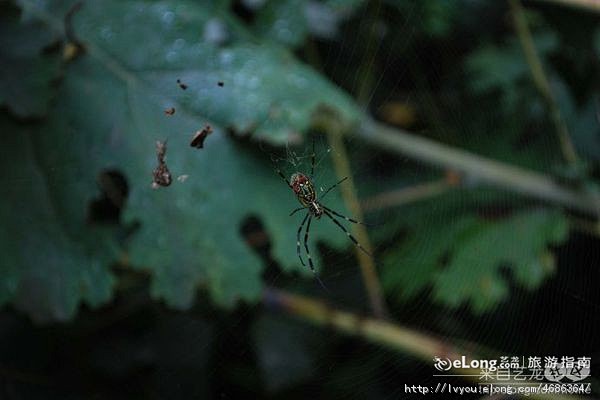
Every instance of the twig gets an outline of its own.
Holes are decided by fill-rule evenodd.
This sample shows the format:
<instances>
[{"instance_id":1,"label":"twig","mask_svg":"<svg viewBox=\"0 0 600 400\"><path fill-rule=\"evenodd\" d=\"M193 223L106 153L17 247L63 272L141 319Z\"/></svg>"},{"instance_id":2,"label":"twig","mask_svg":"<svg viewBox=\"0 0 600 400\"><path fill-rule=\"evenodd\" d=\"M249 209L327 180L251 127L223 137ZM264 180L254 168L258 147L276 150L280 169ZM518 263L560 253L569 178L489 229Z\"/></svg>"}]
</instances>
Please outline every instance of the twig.
<instances>
[{"instance_id":1,"label":"twig","mask_svg":"<svg viewBox=\"0 0 600 400\"><path fill-rule=\"evenodd\" d=\"M423 334L379 319L364 317L344 311L333 308L317 300L302 296L289 293L275 289L266 288L263 297L263 301L266 306L300 317L318 326L328 326L346 334L362 337L369 341L388 346L395 349L407 352L423 360L432 361L434 356L446 358L457 358L464 354L463 349L454 348L438 339Z\"/></svg>"},{"instance_id":2,"label":"twig","mask_svg":"<svg viewBox=\"0 0 600 400\"><path fill-rule=\"evenodd\" d=\"M471 180L479 180L492 185L563 206L596 216L600 216L600 196L594 193L585 192L564 187L556 182L551 178L542 174L487 158L422 137L410 134L397 128L391 128L376 122L365 115L360 126L352 133L371 143L389 151L394 151L417 160L443 168L453 170L469 176Z\"/></svg>"},{"instance_id":3,"label":"twig","mask_svg":"<svg viewBox=\"0 0 600 400\"><path fill-rule=\"evenodd\" d=\"M596 0L537 0L540 1L550 3L576 8L583 10L600 13L600 1Z\"/></svg>"},{"instance_id":4,"label":"twig","mask_svg":"<svg viewBox=\"0 0 600 400\"><path fill-rule=\"evenodd\" d=\"M339 179L346 177L348 178L344 184L339 187L346 206L353 218L362 221L364 220L359 201L357 197L349 162L344 142L342 136L344 129L341 123L334 123L337 119L334 115L333 117L329 118L328 123L325 128L329 144L336 151L332 155L335 170ZM375 316L382 318L386 315L386 309L383 294L379 280L377 276L376 267L373 258L356 248L356 252L361 268L363 278L368 295L372 310ZM361 224L353 224L352 230L357 239L368 252L372 254L372 246L368 235L365 226Z\"/></svg>"},{"instance_id":5,"label":"twig","mask_svg":"<svg viewBox=\"0 0 600 400\"><path fill-rule=\"evenodd\" d=\"M354 218L360 221L364 220L356 192L345 146L342 136L348 129L336 113L326 107L314 113L313 127L320 127L326 133L329 145L336 150L331 153L336 173L339 179L347 178L345 183L339 187L346 206ZM373 314L382 319L387 313L382 289L377 275L375 263L372 258L357 248L355 248L362 274L363 279ZM372 254L372 246L364 224L353 224L352 230L357 239L368 252ZM367 64L373 61L365 59L361 68L361 86L359 90L359 100L366 100L366 94L370 86ZM312 65L318 69L322 69L318 52L312 41L308 41L306 49ZM374 19L380 7L379 0L375 0L371 5L370 11Z\"/></svg>"},{"instance_id":6,"label":"twig","mask_svg":"<svg viewBox=\"0 0 600 400\"><path fill-rule=\"evenodd\" d=\"M267 307L299 317L315 325L332 328L342 333L362 338L370 342L410 354L428 363L433 366L433 357L455 360L464 356L468 360L497 357L496 352L490 352L473 343L457 344L379 319L368 318L330 307L323 303L307 297L292 294L274 289L266 288L263 297L263 302ZM466 378L479 383L480 369L461 369L461 375L474 375ZM559 398L572 399L576 397L553 394L544 395L531 393L530 398L549 399L555 399ZM503 383L511 383L511 381L503 381Z\"/></svg>"},{"instance_id":7,"label":"twig","mask_svg":"<svg viewBox=\"0 0 600 400\"><path fill-rule=\"evenodd\" d=\"M361 207L364 212L374 211L386 208L397 207L420 200L438 195L443 193L451 187L445 178L437 181L424 183L387 192L378 194L374 196L365 199L361 201Z\"/></svg>"},{"instance_id":8,"label":"twig","mask_svg":"<svg viewBox=\"0 0 600 400\"><path fill-rule=\"evenodd\" d=\"M525 17L523 8L519 0L508 0L510 7L517 34L522 47L533 78L534 83L546 103L558 136L563 154L566 161L570 163L576 163L578 159L575 149L571 141L568 129L552 93L548 79L544 71L539 57L535 49L534 42Z\"/></svg>"}]
</instances>

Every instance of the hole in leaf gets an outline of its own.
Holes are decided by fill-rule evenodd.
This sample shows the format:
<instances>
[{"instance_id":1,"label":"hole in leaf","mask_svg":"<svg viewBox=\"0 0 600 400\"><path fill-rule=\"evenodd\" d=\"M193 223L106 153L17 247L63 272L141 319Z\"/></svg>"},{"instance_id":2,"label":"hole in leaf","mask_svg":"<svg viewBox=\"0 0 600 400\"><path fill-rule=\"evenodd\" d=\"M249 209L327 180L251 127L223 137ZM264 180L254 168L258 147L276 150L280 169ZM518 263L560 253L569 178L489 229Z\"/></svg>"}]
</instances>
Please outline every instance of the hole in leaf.
<instances>
[{"instance_id":1,"label":"hole in leaf","mask_svg":"<svg viewBox=\"0 0 600 400\"><path fill-rule=\"evenodd\" d=\"M264 227L261 220L255 215L250 215L243 219L240 225L240 233L248 245L258 254L265 264L266 267L263 274L263 278L265 281L273 283L279 279L281 272L281 268L277 261L272 258L271 253L271 239Z\"/></svg>"},{"instance_id":2,"label":"hole in leaf","mask_svg":"<svg viewBox=\"0 0 600 400\"><path fill-rule=\"evenodd\" d=\"M234 0L231 6L231 11L244 22L249 25L253 23L256 17L256 7L252 7L252 3L247 1L239 0Z\"/></svg>"},{"instance_id":3,"label":"hole in leaf","mask_svg":"<svg viewBox=\"0 0 600 400\"><path fill-rule=\"evenodd\" d=\"M253 215L250 215L243 220L240 226L240 232L247 244L260 254L264 258L268 258L271 245L270 239L262 223L259 218Z\"/></svg>"},{"instance_id":4,"label":"hole in leaf","mask_svg":"<svg viewBox=\"0 0 600 400\"><path fill-rule=\"evenodd\" d=\"M100 223L119 224L121 213L125 205L129 191L129 187L125 176L119 171L115 169L106 169L99 174L97 180L98 186L101 192L100 196L90 202L88 212L88 221L91 223Z\"/></svg>"}]
</instances>

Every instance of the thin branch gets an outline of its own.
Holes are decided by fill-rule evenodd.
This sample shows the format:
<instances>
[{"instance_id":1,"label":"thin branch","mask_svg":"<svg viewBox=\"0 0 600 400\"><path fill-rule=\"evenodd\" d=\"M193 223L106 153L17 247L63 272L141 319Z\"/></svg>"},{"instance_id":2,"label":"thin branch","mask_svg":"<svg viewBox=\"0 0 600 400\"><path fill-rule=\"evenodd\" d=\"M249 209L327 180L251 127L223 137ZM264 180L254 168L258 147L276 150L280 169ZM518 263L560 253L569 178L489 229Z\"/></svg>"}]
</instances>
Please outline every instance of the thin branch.
<instances>
[{"instance_id":1,"label":"thin branch","mask_svg":"<svg viewBox=\"0 0 600 400\"><path fill-rule=\"evenodd\" d=\"M345 334L362 338L370 342L412 355L433 366L433 360L435 356L445 359L457 360L464 356L468 360L487 358L497 358L496 352L487 351L473 343L466 343L462 345L429 335L379 319L369 318L333 308L319 301L310 298L273 289L266 289L263 296L263 303L268 307L303 319L315 325L334 329ZM537 394L531 393L530 398L547 399L574 399L577 397L552 394ZM475 375L466 378L479 383L480 369L461 369L461 375ZM521 383L510 380L502 383Z\"/></svg>"},{"instance_id":2,"label":"thin branch","mask_svg":"<svg viewBox=\"0 0 600 400\"><path fill-rule=\"evenodd\" d=\"M340 187L340 191L344 200L345 204L353 218L359 221L364 221L363 215L356 192L351 170L345 146L342 136L344 128L341 123L335 123L337 118L333 117L328 120L328 124L324 125L329 144L335 151L331 153L336 173L340 179L344 177L348 178ZM363 278L371 306L374 315L380 318L386 316L386 309L383 294L377 274L374 259L356 248L356 254L358 258ZM354 235L368 253L373 253L373 249L368 234L364 225L360 224L352 224L352 230Z\"/></svg>"},{"instance_id":3,"label":"thin branch","mask_svg":"<svg viewBox=\"0 0 600 400\"><path fill-rule=\"evenodd\" d=\"M551 177L519 167L510 165L487 158L422 137L410 134L400 129L392 128L376 122L365 115L360 126L353 133L374 145L444 169L449 169L468 176L473 181L478 180L492 185L563 206L596 216L600 216L600 198L597 194L568 188L557 183Z\"/></svg>"},{"instance_id":4,"label":"thin branch","mask_svg":"<svg viewBox=\"0 0 600 400\"><path fill-rule=\"evenodd\" d=\"M437 181L423 183L387 192L381 193L365 199L361 201L361 207L364 212L369 212L387 208L398 207L403 205L439 195L447 191L451 186L445 178Z\"/></svg>"},{"instance_id":5,"label":"thin branch","mask_svg":"<svg viewBox=\"0 0 600 400\"><path fill-rule=\"evenodd\" d=\"M335 114L325 108L324 112L318 112L314 114L313 127L320 126L327 136L329 145L333 148L332 157L336 173L339 179L346 179L340 190L346 206L354 219L360 221L364 220L357 195L344 142L342 136L348 129ZM363 279L373 314L381 318L387 314L383 292L377 274L375 263L373 258L361 251L359 247L354 246L361 270ZM359 100L366 100L366 94L371 85L368 67L373 60L365 58L358 75L362 78L359 90ZM353 224L352 231L354 235L368 253L373 254L372 246L364 224ZM320 59L313 42L308 41L307 53L313 66L318 69L322 69ZM373 16L371 26L374 30L374 21L380 7L379 0L375 0L370 6L370 12ZM368 44L367 50L372 48L372 43ZM372 31L368 38L374 37Z\"/></svg>"},{"instance_id":6,"label":"thin branch","mask_svg":"<svg viewBox=\"0 0 600 400\"><path fill-rule=\"evenodd\" d=\"M552 3L560 5L579 9L592 12L600 13L600 1L596 0L538 0L539 2L543 2Z\"/></svg>"},{"instance_id":7,"label":"thin branch","mask_svg":"<svg viewBox=\"0 0 600 400\"><path fill-rule=\"evenodd\" d=\"M263 297L263 301L266 306L300 317L315 325L332 327L343 333L362 337L369 341L387 346L398 350L405 351L423 360L431 361L435 355L444 358L457 358L465 354L462 348L455 348L440 340L409 329L395 325L388 321L360 316L333 308L317 300L302 296L289 293L275 289L266 288Z\"/></svg>"},{"instance_id":8,"label":"thin branch","mask_svg":"<svg viewBox=\"0 0 600 400\"><path fill-rule=\"evenodd\" d=\"M544 99L546 103L558 136L563 154L566 161L570 163L576 163L578 159L575 149L571 141L568 129L552 93L548 79L543 69L541 61L538 55L524 14L524 10L519 0L508 0L517 34L522 47L536 87Z\"/></svg>"}]
</instances>

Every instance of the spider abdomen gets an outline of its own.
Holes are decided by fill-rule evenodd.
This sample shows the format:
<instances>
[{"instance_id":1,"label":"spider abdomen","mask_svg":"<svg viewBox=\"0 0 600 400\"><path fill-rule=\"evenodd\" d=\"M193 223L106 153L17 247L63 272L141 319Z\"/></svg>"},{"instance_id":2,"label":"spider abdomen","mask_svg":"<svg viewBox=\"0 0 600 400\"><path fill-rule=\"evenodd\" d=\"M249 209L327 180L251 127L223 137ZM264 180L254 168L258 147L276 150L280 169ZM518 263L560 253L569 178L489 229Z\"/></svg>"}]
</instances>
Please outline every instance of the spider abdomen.
<instances>
[{"instance_id":1,"label":"spider abdomen","mask_svg":"<svg viewBox=\"0 0 600 400\"><path fill-rule=\"evenodd\" d=\"M309 177L304 174L297 172L291 176L290 180L290 184L300 203L305 207L311 208L316 201L316 193L312 182Z\"/></svg>"}]
</instances>

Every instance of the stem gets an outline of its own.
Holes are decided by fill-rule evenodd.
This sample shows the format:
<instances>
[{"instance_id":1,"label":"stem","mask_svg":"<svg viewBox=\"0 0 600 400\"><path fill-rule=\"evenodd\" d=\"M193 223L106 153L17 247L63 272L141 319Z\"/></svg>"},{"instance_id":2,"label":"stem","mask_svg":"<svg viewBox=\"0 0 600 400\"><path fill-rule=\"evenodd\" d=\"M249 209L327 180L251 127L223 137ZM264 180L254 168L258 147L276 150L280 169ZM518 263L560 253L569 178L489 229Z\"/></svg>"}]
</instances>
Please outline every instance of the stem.
<instances>
[{"instance_id":1,"label":"stem","mask_svg":"<svg viewBox=\"0 0 600 400\"><path fill-rule=\"evenodd\" d=\"M548 79L543 69L541 61L535 49L534 43L524 14L524 10L519 0L509 0L510 9L517 33L533 78L534 84L546 103L556 130L564 157L566 161L572 164L577 162L578 158L574 147L571 141L568 129L552 93Z\"/></svg>"},{"instance_id":2,"label":"stem","mask_svg":"<svg viewBox=\"0 0 600 400\"><path fill-rule=\"evenodd\" d=\"M361 207L364 212L368 212L388 208L400 206L427 198L439 195L443 193L451 187L445 178L437 181L424 183L391 191L378 194L361 201Z\"/></svg>"},{"instance_id":3,"label":"stem","mask_svg":"<svg viewBox=\"0 0 600 400\"><path fill-rule=\"evenodd\" d=\"M537 0L542 2L552 3L564 6L570 6L568 7L578 8L582 10L600 13L600 2L597 0Z\"/></svg>"},{"instance_id":4,"label":"stem","mask_svg":"<svg viewBox=\"0 0 600 400\"><path fill-rule=\"evenodd\" d=\"M413 135L399 129L391 128L376 122L365 115L360 126L354 131L355 135L388 151L394 151L414 159L446 169L452 170L476 180L484 181L494 186L511 190L521 194L564 206L595 216L600 216L600 198L597 194L575 190L561 186L550 177L519 167L506 164L490 159L422 137Z\"/></svg>"},{"instance_id":5,"label":"stem","mask_svg":"<svg viewBox=\"0 0 600 400\"><path fill-rule=\"evenodd\" d=\"M268 307L300 317L318 326L332 327L345 334L362 337L369 341L388 346L397 350L405 351L423 360L431 361L434 356L446 358L457 358L464 353L459 348L455 348L437 339L409 329L395 325L386 321L361 316L333 308L317 300L302 296L289 293L275 289L266 288L264 293L263 301Z\"/></svg>"},{"instance_id":6,"label":"stem","mask_svg":"<svg viewBox=\"0 0 600 400\"><path fill-rule=\"evenodd\" d=\"M496 352L485 351L482 347L472 343L466 343L462 345L421 333L380 319L368 318L330 307L323 303L310 298L267 288L263 296L263 301L266 306L275 310L299 317L315 325L332 328L345 334L362 338L370 342L391 348L398 351L410 354L424 361L429 365L433 365L433 358L437 356L443 360L447 358L453 360L460 359L463 355L468 360L491 358L497 358ZM479 382L480 369L460 369L460 375L474 375L466 378L472 381ZM575 398L571 396L560 396L556 394L532 394L531 397L540 399ZM518 381L509 381L503 383L518 383Z\"/></svg>"},{"instance_id":7,"label":"stem","mask_svg":"<svg viewBox=\"0 0 600 400\"><path fill-rule=\"evenodd\" d=\"M330 147L336 150L332 153L332 157L336 173L340 179L347 177L343 185L340 185L340 190L345 204L353 218L359 221L364 221L363 215L356 192L348 157L342 136L344 129L341 123L336 123L336 117L328 119L325 129ZM377 275L375 263L373 258L362 252L356 245L355 249L361 269L363 279L374 315L381 318L386 315L386 308L382 290ZM365 226L361 224L352 224L352 230L359 243L371 254L373 249L368 235Z\"/></svg>"},{"instance_id":8,"label":"stem","mask_svg":"<svg viewBox=\"0 0 600 400\"><path fill-rule=\"evenodd\" d=\"M339 123L328 123L325 130L330 148L335 149L332 155L335 170L339 180L347 177L347 181L339 187L345 204L354 219L364 221L362 210L357 196L349 161L343 137L345 127ZM364 33L366 44L366 51L357 73L360 80L357 95L357 102L367 108L373 84L372 68L378 48L376 33L376 21L381 5L379 0L372 0L367 3L367 28ZM372 311L375 316L382 318L387 314L383 292L378 278L374 260L355 246L355 248ZM359 243L371 254L373 254L373 248L364 224L353 224L352 230ZM334 121L330 118L329 122Z\"/></svg>"},{"instance_id":9,"label":"stem","mask_svg":"<svg viewBox=\"0 0 600 400\"><path fill-rule=\"evenodd\" d=\"M364 221L363 216L357 196L345 146L341 135L348 129L342 123L340 118L325 107L314 114L313 127L322 129L327 135L329 146L335 150L335 155L332 151L332 157L336 173L339 179L347 178L345 183L340 188L343 199L353 218L359 221ZM360 265L363 279L373 314L378 317L384 317L386 313L385 303L382 290L377 276L376 269L373 259L360 251L355 245L355 249ZM360 224L353 224L352 229L353 234L365 249L372 254L372 246L364 226ZM312 42L308 41L306 51L312 65L318 69L322 69L318 53Z\"/></svg>"}]
</instances>

